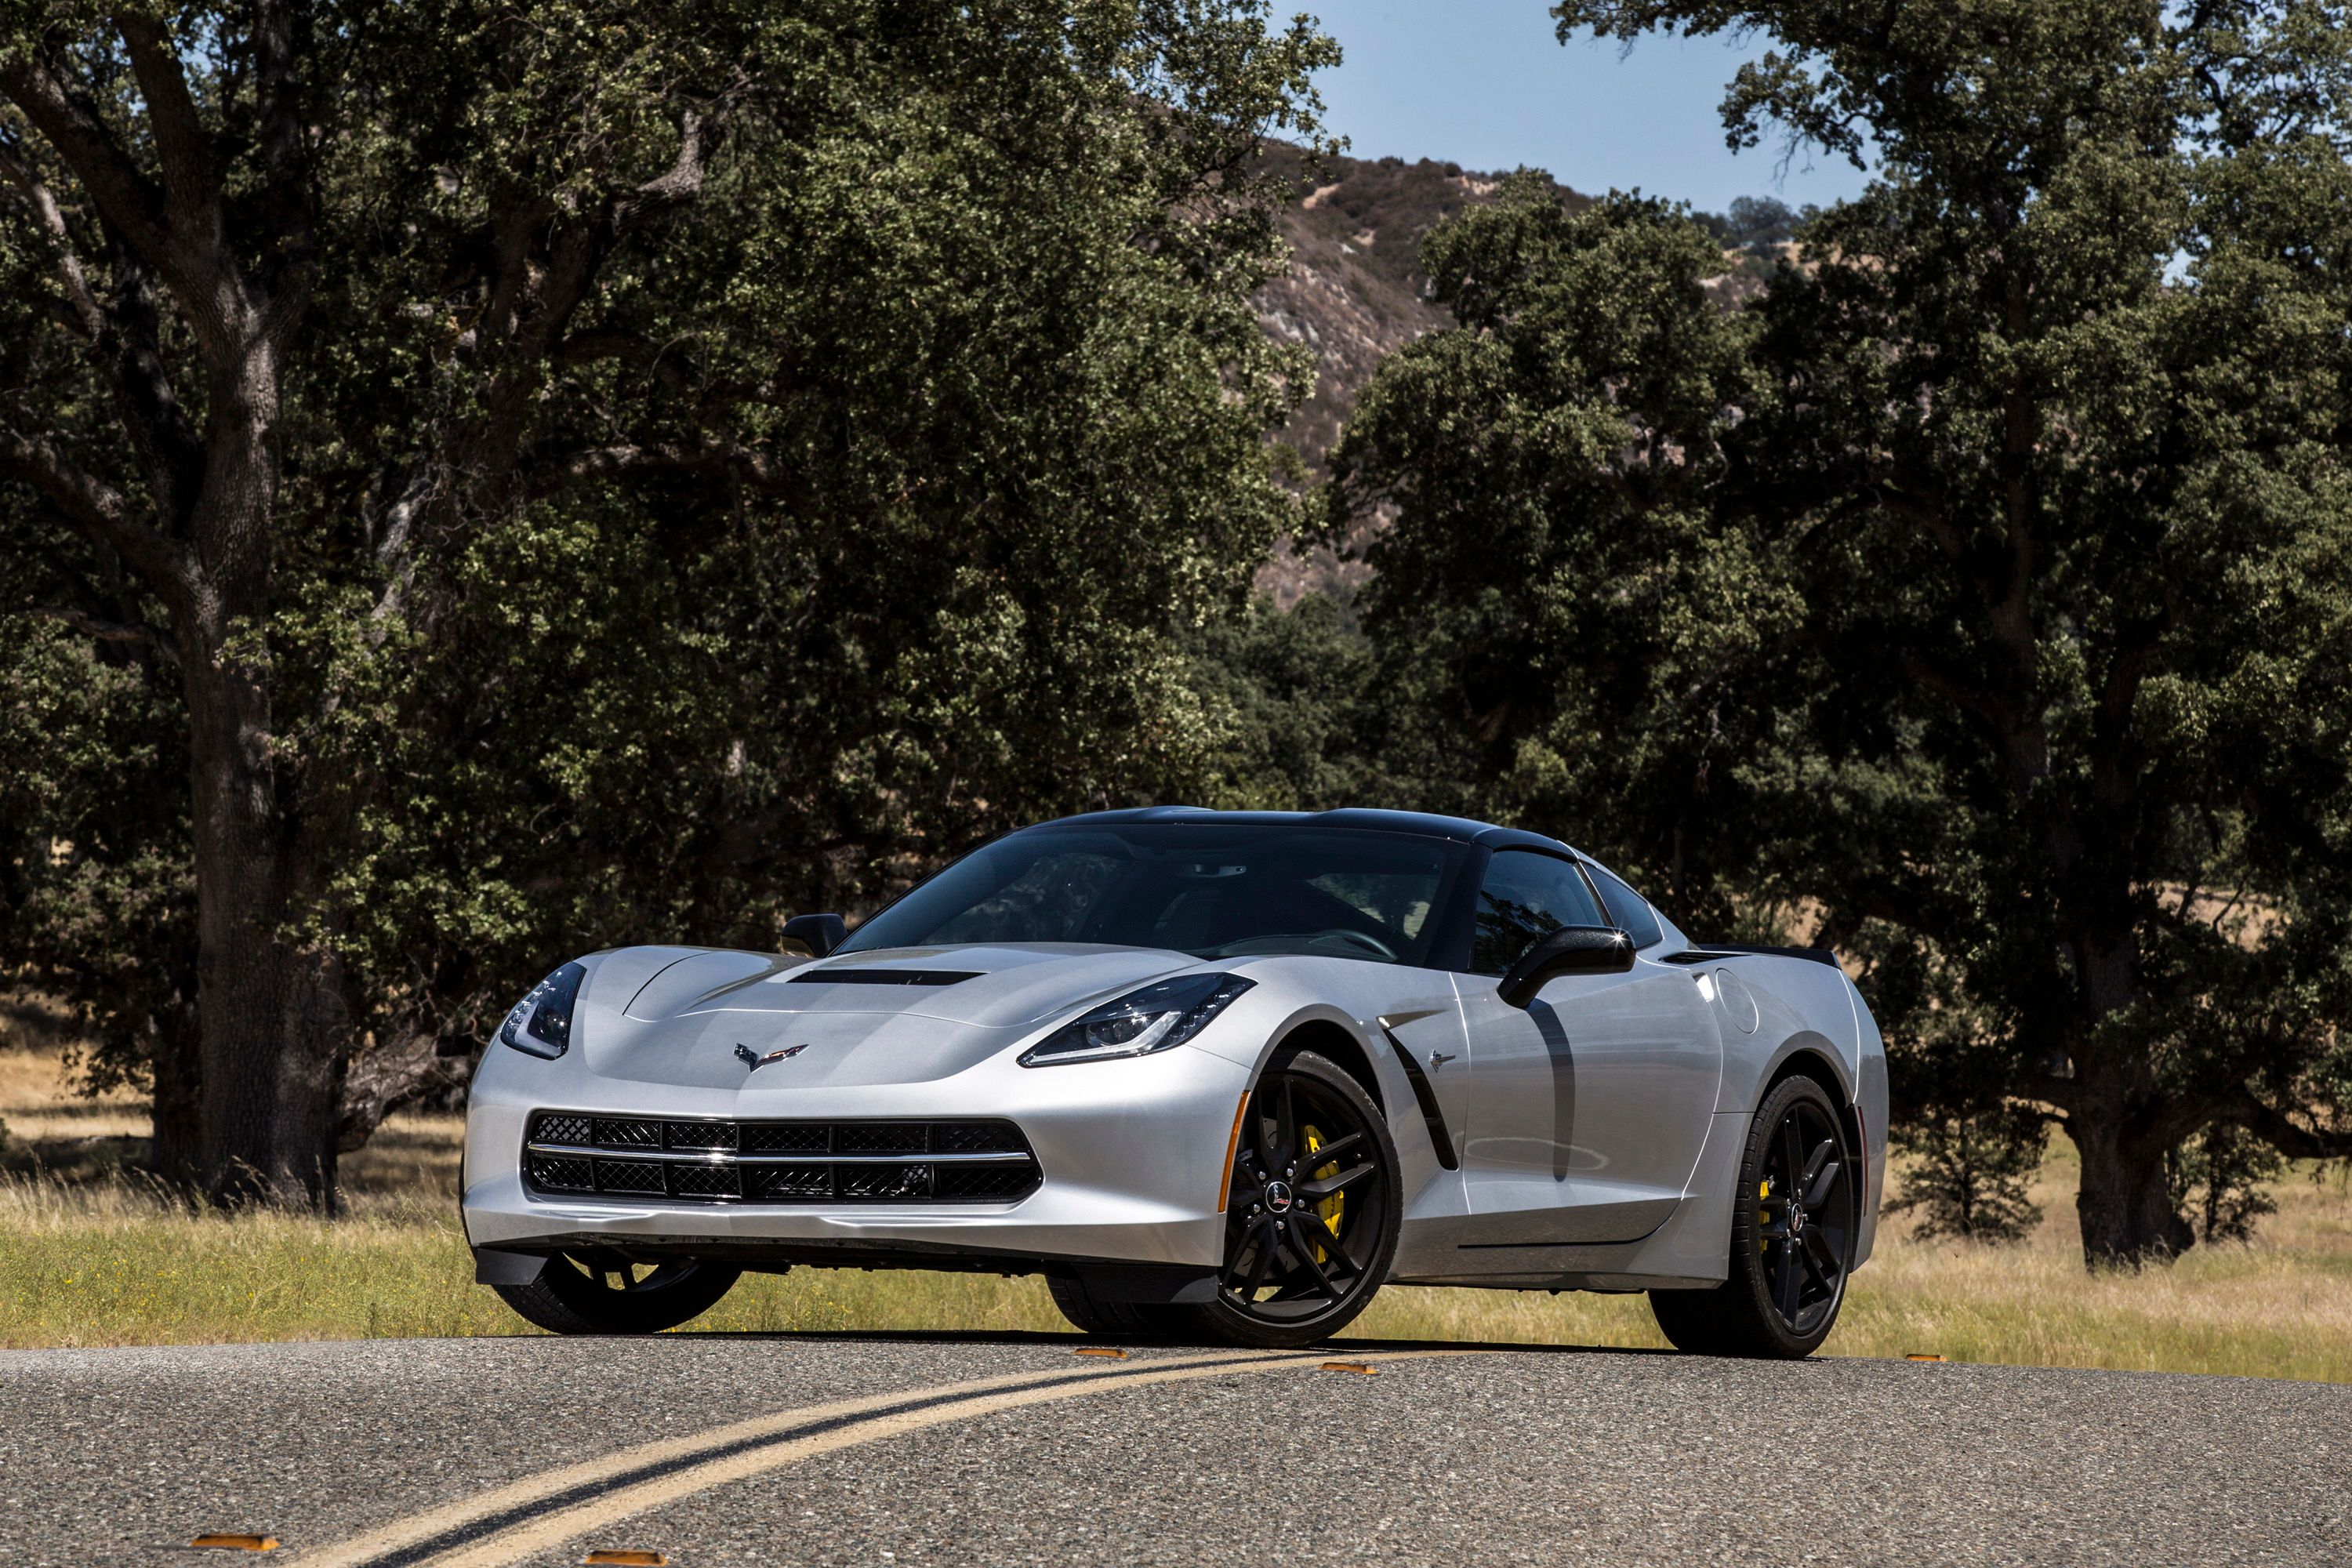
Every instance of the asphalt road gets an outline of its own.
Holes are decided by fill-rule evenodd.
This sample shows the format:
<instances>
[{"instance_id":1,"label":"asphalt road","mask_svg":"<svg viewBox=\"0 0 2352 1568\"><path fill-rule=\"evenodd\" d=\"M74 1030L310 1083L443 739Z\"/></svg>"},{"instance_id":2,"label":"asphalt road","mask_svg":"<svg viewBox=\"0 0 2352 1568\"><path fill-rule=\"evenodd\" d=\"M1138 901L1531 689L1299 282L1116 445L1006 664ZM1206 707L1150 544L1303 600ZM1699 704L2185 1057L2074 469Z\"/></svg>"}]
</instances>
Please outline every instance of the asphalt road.
<instances>
[{"instance_id":1,"label":"asphalt road","mask_svg":"<svg viewBox=\"0 0 2352 1568\"><path fill-rule=\"evenodd\" d=\"M1123 1360L1076 1356L1078 1339L671 1336L645 1341L501 1340L0 1353L0 1566L259 1563L343 1568L578 1564L590 1549L656 1550L679 1568L722 1564L1449 1563L2352 1563L2352 1388L2259 1381L1838 1360L1769 1365L1580 1350L1383 1355L1360 1345L1302 1358L1139 1350ZM267 1531L283 1543L268 1557L188 1549L199 1531ZM1324 1368L1336 1356L1377 1366L1373 1375Z\"/></svg>"}]
</instances>

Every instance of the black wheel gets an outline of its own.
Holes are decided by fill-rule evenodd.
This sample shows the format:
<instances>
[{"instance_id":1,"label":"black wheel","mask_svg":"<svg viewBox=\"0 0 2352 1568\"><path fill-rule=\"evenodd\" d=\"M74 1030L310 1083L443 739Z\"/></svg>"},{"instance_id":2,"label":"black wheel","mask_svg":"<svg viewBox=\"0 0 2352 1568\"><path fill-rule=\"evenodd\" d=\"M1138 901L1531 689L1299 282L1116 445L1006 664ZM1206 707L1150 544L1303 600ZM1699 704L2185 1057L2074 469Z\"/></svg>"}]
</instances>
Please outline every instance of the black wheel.
<instances>
[{"instance_id":1,"label":"black wheel","mask_svg":"<svg viewBox=\"0 0 2352 1568\"><path fill-rule=\"evenodd\" d=\"M1108 1339L1157 1341L1190 1338L1195 1331L1192 1315L1186 1308L1161 1304L1100 1300L1090 1293L1081 1280L1049 1275L1047 1284L1056 1307L1073 1325L1087 1333Z\"/></svg>"},{"instance_id":2,"label":"black wheel","mask_svg":"<svg viewBox=\"0 0 2352 1568\"><path fill-rule=\"evenodd\" d=\"M1214 1302L1186 1310L1200 1334L1231 1343L1277 1349L1308 1344L1337 1331L1363 1311L1385 1278L1397 1245L1401 1209L1398 1156L1383 1118L1360 1084L1334 1063L1310 1051L1276 1058L1252 1094L1228 1194L1226 1253Z\"/></svg>"},{"instance_id":3,"label":"black wheel","mask_svg":"<svg viewBox=\"0 0 2352 1568\"><path fill-rule=\"evenodd\" d=\"M611 1248L591 1248L555 1254L535 1281L526 1285L497 1285L493 1287L512 1309L534 1325L560 1334L646 1334L671 1329L692 1320L717 1303L740 1278L740 1268L689 1259L637 1262Z\"/></svg>"},{"instance_id":4,"label":"black wheel","mask_svg":"<svg viewBox=\"0 0 2352 1568\"><path fill-rule=\"evenodd\" d=\"M1775 1087L1757 1113L1745 1149L1732 1225L1728 1279L1714 1289L1650 1291L1653 1312L1670 1342L1691 1353L1793 1359L1810 1354L1828 1337L1841 1308L1860 1227L1860 1194L1844 1116L1827 1092L1810 1078L1793 1077Z\"/></svg>"}]
</instances>

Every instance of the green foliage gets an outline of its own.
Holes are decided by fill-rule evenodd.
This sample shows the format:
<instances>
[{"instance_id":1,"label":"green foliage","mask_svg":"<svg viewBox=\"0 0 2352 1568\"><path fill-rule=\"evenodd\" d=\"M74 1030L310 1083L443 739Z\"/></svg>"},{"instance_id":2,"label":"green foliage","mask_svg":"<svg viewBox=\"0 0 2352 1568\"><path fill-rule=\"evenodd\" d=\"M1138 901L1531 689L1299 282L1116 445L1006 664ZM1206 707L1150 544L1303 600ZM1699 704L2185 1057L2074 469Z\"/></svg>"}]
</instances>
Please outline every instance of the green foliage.
<instances>
[{"instance_id":1,"label":"green foliage","mask_svg":"<svg viewBox=\"0 0 2352 1568\"><path fill-rule=\"evenodd\" d=\"M1907 1120L1895 1130L1894 1146L1914 1159L1903 1174L1899 1195L1887 1205L1888 1213L1916 1215L1917 1237L1947 1237L1986 1243L2013 1243L2025 1239L2041 1222L2043 1211L2029 1197L2029 1187L2046 1150L2048 1124L2036 1111L2000 1104L1974 1114L1932 1111Z\"/></svg>"},{"instance_id":2,"label":"green foliage","mask_svg":"<svg viewBox=\"0 0 2352 1568\"><path fill-rule=\"evenodd\" d=\"M2249 1242L2262 1217L2277 1213L2279 1204L2268 1190L2284 1174L2287 1162L2275 1149L2238 1127L2214 1124L2172 1152L2169 1168L2173 1195L2192 1215L2200 1240Z\"/></svg>"},{"instance_id":3,"label":"green foliage","mask_svg":"<svg viewBox=\"0 0 2352 1568\"><path fill-rule=\"evenodd\" d=\"M1308 25L1273 26L1261 0L1108 0L1072 6L850 0L652 11L604 0L513 5L352 4L290 9L303 142L272 142L257 14L237 6L176 11L171 34L218 178L230 248L248 277L301 298L257 496L268 569L246 572L225 658L268 693L267 792L284 853L288 940L337 978L354 1135L451 1064L537 973L567 952L647 938L767 944L794 910L868 905L940 858L1021 819L1172 791L1204 776L1223 722L1189 688L1185 631L1230 606L1298 509L1265 445L1309 384L1303 353L1265 340L1250 296L1284 261L1256 151L1269 132L1316 140L1311 75L1336 54ZM37 966L101 1022L111 1070L140 1071L195 966L184 710L171 653L188 616L89 534L39 458L61 453L168 539L191 530L174 475L224 483L200 455L152 449L229 419L168 268L119 243L79 168L28 121L20 74L0 115L26 198L0 235L12 400L0 646L6 679L0 956ZM142 176L165 184L121 33L103 16L15 17L6 48L88 86ZM109 301L143 289L158 365L184 418L123 413L113 369L75 324L76 275ZM61 228L45 232L32 184L56 195Z\"/></svg>"},{"instance_id":4,"label":"green foliage","mask_svg":"<svg viewBox=\"0 0 2352 1568\"><path fill-rule=\"evenodd\" d=\"M1495 201L1431 233L1423 252L1435 293L1462 324L1392 354L1367 392L1333 462L1339 521L1391 504L1398 522L1366 552L1378 571L1366 596L1387 688L1426 704L1408 768L1423 779L1456 780L1447 805L1528 823L1611 852L1680 919L1720 918L1719 879L1681 825L1717 790L1732 755L1720 743L1727 680L1788 625L1794 605L1754 558L1751 539L1712 526L1711 492L1723 481L1727 411L1756 397L1745 362L1751 322L1717 309L1705 285L1723 268L1717 246L1688 216L1659 202L1616 195L1571 215L1540 174L1510 179Z\"/></svg>"},{"instance_id":5,"label":"green foliage","mask_svg":"<svg viewBox=\"0 0 2352 1568\"><path fill-rule=\"evenodd\" d=\"M1612 854L1696 930L1776 910L1868 958L1887 1034L1921 1069L1898 1074L1898 1115L1919 1120L2050 1108L2082 1151L2084 1243L2095 1260L2164 1255L2188 1240L2165 1177L2167 1155L2204 1127L2242 1126L2294 1155L2345 1152L2339 1034L2352 1009L2352 689L2341 677L2352 621L2352 370L2347 32L2330 8L2300 3L2203 7L2179 18L2139 4L1988 0L1894 11L1858 0L1583 0L1558 7L1562 35L1757 29L1779 46L1738 74L1724 109L1735 145L1778 128L1801 142L1879 160L1867 191L1807 222L1804 257L1741 311L1713 307L1717 241L1678 213L1621 196L1573 216L1527 184L1431 236L1423 259L1458 328L1423 338L1384 364L1335 459L1337 527L1393 508L1366 616L1376 645L1430 662L1429 710L1455 723L1445 754L1469 798Z\"/></svg>"},{"instance_id":6,"label":"green foliage","mask_svg":"<svg viewBox=\"0 0 2352 1568\"><path fill-rule=\"evenodd\" d=\"M1253 600L1240 615L1209 620L1188 637L1194 662L1188 680L1207 711L1226 716L1200 803L1222 809L1318 810L1396 798L1399 784L1375 764L1377 727L1383 712L1374 683L1375 661L1349 602L1309 594L1286 613L1263 599Z\"/></svg>"}]
</instances>

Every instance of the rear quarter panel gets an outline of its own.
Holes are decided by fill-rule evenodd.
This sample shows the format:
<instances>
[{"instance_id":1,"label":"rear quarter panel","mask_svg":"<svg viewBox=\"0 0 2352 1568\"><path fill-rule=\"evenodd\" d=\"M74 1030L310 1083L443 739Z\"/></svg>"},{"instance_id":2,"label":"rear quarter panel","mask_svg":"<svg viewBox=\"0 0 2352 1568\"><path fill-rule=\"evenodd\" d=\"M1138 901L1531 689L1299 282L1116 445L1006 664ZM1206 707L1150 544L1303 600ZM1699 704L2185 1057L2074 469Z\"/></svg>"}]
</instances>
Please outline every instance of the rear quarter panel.
<instances>
[{"instance_id":1,"label":"rear quarter panel","mask_svg":"<svg viewBox=\"0 0 2352 1568\"><path fill-rule=\"evenodd\" d=\"M1718 1006L1725 1012L1725 1069L1717 1111L1752 1113L1784 1065L1801 1053L1826 1062L1849 1105L1854 1110L1864 1158L1862 1184L1864 1198L1856 1262L1873 1251L1885 1178L1888 1089L1883 1041L1867 1006L1852 980L1840 968L1803 959L1770 954L1748 954L1714 963ZM1744 1028L1745 1012L1738 1000L1741 990L1753 999L1755 1027Z\"/></svg>"}]
</instances>

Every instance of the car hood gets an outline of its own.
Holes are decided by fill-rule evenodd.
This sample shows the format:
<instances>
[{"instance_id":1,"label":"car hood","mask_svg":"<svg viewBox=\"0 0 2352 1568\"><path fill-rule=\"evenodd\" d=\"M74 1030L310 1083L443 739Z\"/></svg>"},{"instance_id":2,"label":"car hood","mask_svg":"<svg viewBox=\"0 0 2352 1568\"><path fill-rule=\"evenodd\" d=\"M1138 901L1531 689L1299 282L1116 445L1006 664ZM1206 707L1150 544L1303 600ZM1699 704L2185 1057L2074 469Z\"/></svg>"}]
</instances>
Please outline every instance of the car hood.
<instances>
[{"instance_id":1,"label":"car hood","mask_svg":"<svg viewBox=\"0 0 2352 1568\"><path fill-rule=\"evenodd\" d=\"M740 1090L924 1081L951 1076L1010 1046L1041 1024L1195 964L1190 955L1161 950L1075 944L969 944L837 954L822 961L737 952L632 950L607 958L613 973L592 983L593 1015L583 1021L584 1055L603 1076ZM740 1046L755 1057L801 1045L809 1048L756 1072L735 1049Z\"/></svg>"}]
</instances>

